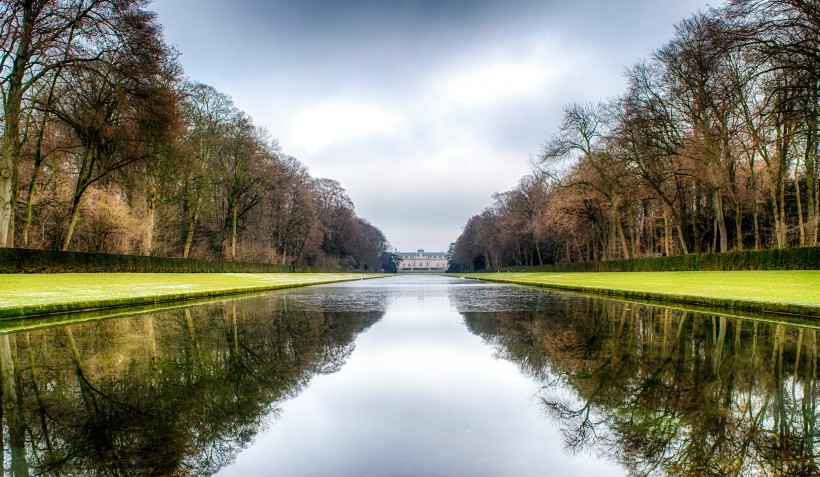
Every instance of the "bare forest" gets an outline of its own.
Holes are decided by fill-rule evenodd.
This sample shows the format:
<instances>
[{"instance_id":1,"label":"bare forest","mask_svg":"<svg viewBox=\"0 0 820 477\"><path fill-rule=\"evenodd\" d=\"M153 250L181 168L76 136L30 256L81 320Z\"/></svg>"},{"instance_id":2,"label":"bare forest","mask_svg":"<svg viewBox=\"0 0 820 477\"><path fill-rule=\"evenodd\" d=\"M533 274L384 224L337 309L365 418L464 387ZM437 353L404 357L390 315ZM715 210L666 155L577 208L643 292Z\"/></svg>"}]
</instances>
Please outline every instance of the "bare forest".
<instances>
[{"instance_id":1,"label":"bare forest","mask_svg":"<svg viewBox=\"0 0 820 477\"><path fill-rule=\"evenodd\" d=\"M731 0L721 8L698 13L676 25L674 38L626 69L626 90L618 97L566 105L558 131L545 141L538 155L532 159L532 171L513 190L493 195L493 204L467 222L460 237L450 248L452 267L463 270L716 252L817 245L820 216L820 194L817 165L820 104L820 2L791 0Z\"/></svg>"},{"instance_id":2,"label":"bare forest","mask_svg":"<svg viewBox=\"0 0 820 477\"><path fill-rule=\"evenodd\" d=\"M312 177L304 164L284 153L272 135L235 106L228 95L185 76L175 52L163 39L161 26L145 0L0 0L0 88L2 92L2 156L0 160L0 247L12 247L131 254L345 268L378 269L390 248L383 232L355 214L354 204L337 181Z\"/></svg>"}]
</instances>

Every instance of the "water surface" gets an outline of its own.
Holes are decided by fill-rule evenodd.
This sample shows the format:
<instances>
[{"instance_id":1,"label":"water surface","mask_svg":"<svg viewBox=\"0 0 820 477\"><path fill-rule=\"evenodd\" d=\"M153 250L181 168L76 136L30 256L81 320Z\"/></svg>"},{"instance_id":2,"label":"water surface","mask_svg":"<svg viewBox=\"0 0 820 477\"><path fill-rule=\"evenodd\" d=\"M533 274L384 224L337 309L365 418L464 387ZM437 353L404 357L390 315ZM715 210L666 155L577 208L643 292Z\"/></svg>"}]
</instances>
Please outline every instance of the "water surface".
<instances>
[{"instance_id":1,"label":"water surface","mask_svg":"<svg viewBox=\"0 0 820 477\"><path fill-rule=\"evenodd\" d=\"M816 475L818 461L816 421L817 330L813 327L554 293L539 289L430 276L403 276L310 287L165 311L0 335L3 401L3 466L10 475L212 475L375 476L696 475Z\"/></svg>"}]
</instances>

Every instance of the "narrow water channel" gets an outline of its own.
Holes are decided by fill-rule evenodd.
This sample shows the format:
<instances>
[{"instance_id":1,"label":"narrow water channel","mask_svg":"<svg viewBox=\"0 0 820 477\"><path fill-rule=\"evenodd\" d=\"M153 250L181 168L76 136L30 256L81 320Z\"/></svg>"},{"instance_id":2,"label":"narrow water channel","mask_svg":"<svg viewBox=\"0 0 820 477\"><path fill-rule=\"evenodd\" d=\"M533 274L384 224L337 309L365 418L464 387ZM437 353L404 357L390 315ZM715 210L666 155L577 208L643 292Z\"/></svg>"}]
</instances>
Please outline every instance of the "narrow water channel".
<instances>
[{"instance_id":1,"label":"narrow water channel","mask_svg":"<svg viewBox=\"0 0 820 477\"><path fill-rule=\"evenodd\" d=\"M3 465L7 475L433 476L818 475L817 327L745 317L710 314L435 276L400 276L391 278L310 287L169 310L0 335L3 402Z\"/></svg>"}]
</instances>

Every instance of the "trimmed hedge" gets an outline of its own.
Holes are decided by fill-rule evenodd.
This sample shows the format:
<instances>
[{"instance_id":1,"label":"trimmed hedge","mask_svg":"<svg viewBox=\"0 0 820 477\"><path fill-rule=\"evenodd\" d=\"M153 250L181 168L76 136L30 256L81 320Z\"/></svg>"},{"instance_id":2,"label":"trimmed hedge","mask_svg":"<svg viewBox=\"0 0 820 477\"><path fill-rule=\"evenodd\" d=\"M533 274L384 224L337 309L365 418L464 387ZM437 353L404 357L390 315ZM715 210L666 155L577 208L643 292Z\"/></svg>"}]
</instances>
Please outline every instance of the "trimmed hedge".
<instances>
[{"instance_id":1,"label":"trimmed hedge","mask_svg":"<svg viewBox=\"0 0 820 477\"><path fill-rule=\"evenodd\" d=\"M820 270L820 247L800 247L793 248L708 254L696 254L662 257L653 257L614 261L566 263L529 267L506 267L498 270L502 271L551 272L615 272L638 271L711 271L758 270Z\"/></svg>"},{"instance_id":2,"label":"trimmed hedge","mask_svg":"<svg viewBox=\"0 0 820 477\"><path fill-rule=\"evenodd\" d=\"M0 252L0 273L93 273L110 272L153 273L280 273L303 272L338 272L343 270L254 263L226 262L211 262L203 260L162 257L73 252L11 248L2 248Z\"/></svg>"}]
</instances>

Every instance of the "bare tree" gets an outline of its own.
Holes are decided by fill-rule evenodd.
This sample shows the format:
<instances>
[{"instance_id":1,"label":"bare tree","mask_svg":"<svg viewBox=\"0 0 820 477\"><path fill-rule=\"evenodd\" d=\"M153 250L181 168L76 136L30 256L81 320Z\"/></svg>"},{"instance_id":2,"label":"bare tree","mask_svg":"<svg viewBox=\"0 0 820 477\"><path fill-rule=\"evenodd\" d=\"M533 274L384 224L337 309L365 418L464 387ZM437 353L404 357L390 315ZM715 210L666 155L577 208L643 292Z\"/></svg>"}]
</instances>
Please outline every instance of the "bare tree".
<instances>
[{"instance_id":1,"label":"bare tree","mask_svg":"<svg viewBox=\"0 0 820 477\"><path fill-rule=\"evenodd\" d=\"M230 98L212 87L199 83L188 83L186 87L185 116L188 128L187 139L195 156L191 168L185 178L186 184L184 201L186 208L190 208L181 258L188 258L192 247L195 230L200 218L205 197L212 188L212 176L213 162L221 153L224 144L223 137L227 131L230 117L236 112Z\"/></svg>"},{"instance_id":2,"label":"bare tree","mask_svg":"<svg viewBox=\"0 0 820 477\"><path fill-rule=\"evenodd\" d=\"M52 112L71 132L75 140L76 182L71 203L71 210L61 249L68 250L79 215L81 200L88 187L115 171L137 161L153 159L154 147L159 139L169 132L175 121L176 96L167 93L167 89L159 79L166 75L167 49L159 37L159 29L153 22L153 16L145 14L120 18L123 24L118 30L127 38L116 52L116 59L106 54L100 60L68 67L72 92L64 91Z\"/></svg>"},{"instance_id":3,"label":"bare tree","mask_svg":"<svg viewBox=\"0 0 820 477\"><path fill-rule=\"evenodd\" d=\"M28 92L55 71L70 65L78 65L98 60L108 53L121 49L130 38L122 29L129 29L141 20L153 16L144 9L144 0L3 0L0 4L0 16L4 20L0 24L0 63L4 121L2 154L0 158L0 247L8 247L12 238L9 233L12 225L13 207L16 200L22 143L21 128L25 98Z\"/></svg>"},{"instance_id":4,"label":"bare tree","mask_svg":"<svg viewBox=\"0 0 820 477\"><path fill-rule=\"evenodd\" d=\"M605 147L605 138L609 127L607 106L602 103L592 104L580 104L576 103L565 107L563 121L559 131L543 148L540 159L543 168L559 184L565 187L588 188L600 194L606 201L612 229L612 243L619 243L621 252L625 258L630 258L630 252L623 226L620 210L625 200L621 188L621 182L625 171L623 158L613 154L612 150Z\"/></svg>"}]
</instances>

